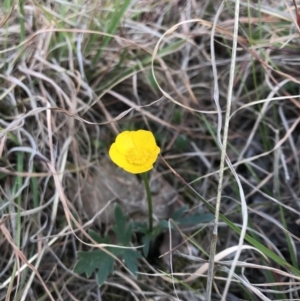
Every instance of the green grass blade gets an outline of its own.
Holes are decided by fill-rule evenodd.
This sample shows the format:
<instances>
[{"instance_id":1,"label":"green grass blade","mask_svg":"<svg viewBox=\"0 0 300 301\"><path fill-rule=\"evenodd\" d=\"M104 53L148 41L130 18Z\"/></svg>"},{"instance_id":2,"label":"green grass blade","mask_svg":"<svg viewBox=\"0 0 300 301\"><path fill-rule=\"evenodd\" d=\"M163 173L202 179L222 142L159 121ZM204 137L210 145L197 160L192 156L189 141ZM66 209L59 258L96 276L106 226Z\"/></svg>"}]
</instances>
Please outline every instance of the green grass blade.
<instances>
[{"instance_id":1,"label":"green grass blade","mask_svg":"<svg viewBox=\"0 0 300 301\"><path fill-rule=\"evenodd\" d=\"M118 27L123 16L129 6L131 2L131 0L125 0L122 6L119 9L120 1L121 0L117 0L115 3L115 8L114 12L111 17L112 18L108 17L107 20L109 20L109 24L106 33L110 34L114 34L114 33ZM110 42L112 37L110 36L104 36L101 44L99 50L92 60L92 64L95 64L100 58L104 49L109 43Z\"/></svg>"}]
</instances>

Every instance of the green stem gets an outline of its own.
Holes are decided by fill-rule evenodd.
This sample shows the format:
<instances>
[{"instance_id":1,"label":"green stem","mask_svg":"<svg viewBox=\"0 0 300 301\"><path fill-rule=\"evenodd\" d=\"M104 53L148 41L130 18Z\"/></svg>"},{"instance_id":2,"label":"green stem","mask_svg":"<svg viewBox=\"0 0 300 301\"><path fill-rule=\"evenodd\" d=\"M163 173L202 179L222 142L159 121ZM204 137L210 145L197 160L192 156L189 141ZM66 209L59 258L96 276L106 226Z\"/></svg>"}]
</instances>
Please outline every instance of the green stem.
<instances>
[{"instance_id":1,"label":"green stem","mask_svg":"<svg viewBox=\"0 0 300 301\"><path fill-rule=\"evenodd\" d=\"M143 173L141 174L144 181L146 190L148 205L148 209L149 227L149 232L151 233L153 228L152 213L153 212L152 207L152 201L150 188L149 181L147 175L147 173Z\"/></svg>"}]
</instances>

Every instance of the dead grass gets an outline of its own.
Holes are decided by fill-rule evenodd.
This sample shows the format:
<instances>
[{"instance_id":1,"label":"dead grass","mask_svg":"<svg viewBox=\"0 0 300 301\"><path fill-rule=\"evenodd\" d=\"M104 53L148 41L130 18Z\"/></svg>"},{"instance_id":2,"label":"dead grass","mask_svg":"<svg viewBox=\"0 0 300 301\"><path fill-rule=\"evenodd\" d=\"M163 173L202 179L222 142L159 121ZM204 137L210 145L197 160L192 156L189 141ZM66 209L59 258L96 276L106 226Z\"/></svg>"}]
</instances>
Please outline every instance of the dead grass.
<instances>
[{"instance_id":1,"label":"dead grass","mask_svg":"<svg viewBox=\"0 0 300 301\"><path fill-rule=\"evenodd\" d=\"M201 207L205 213L214 209L217 192L220 150L217 140L219 115L225 116L232 48L234 18L234 1L227 1L217 21L214 37L214 54L210 45L213 23L221 1L136 1L121 12L122 0L115 9L113 1L5 1L0 10L0 176L0 251L0 300L204 300L212 224L203 223L182 231L181 235L188 240L172 256L172 266L168 259L149 263L145 258L141 260L137 279L131 276L119 261L116 265L116 273L99 288L94 277L88 279L73 272L78 250L87 250L96 245L86 232L88 228L101 230L87 214L82 189L94 174L90 169L101 171L101 160L106 160L108 147L118 132L125 129L145 128L153 131L162 150L162 157L156 166L157 170L178 193L185 204L191 207ZM248 211L247 233L226 300L299 300L300 269L298 265L300 250L299 238L300 174L299 30L292 1L262 1L255 5L252 1L241 1L235 73L227 149L227 155L234 167L242 184ZM240 191L233 175L225 165L215 271L212 300L221 298L240 236L240 230L245 217L241 213ZM65 195L69 177L73 180L74 199ZM151 67L152 56L157 45L157 52L153 63L154 79ZM217 97L220 107L219 112L214 101ZM181 21L179 28L171 28ZM218 92L214 87L217 78Z\"/></svg>"}]
</instances>

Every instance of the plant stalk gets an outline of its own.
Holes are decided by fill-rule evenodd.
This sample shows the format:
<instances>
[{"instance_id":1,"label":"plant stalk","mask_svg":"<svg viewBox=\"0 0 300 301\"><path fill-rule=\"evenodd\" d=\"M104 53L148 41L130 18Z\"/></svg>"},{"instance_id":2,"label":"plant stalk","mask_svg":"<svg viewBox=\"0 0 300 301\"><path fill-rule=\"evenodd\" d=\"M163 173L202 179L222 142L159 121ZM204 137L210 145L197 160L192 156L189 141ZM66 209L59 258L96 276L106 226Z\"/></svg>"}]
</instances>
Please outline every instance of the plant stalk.
<instances>
[{"instance_id":1,"label":"plant stalk","mask_svg":"<svg viewBox=\"0 0 300 301\"><path fill-rule=\"evenodd\" d=\"M152 200L150 188L149 182L148 178L147 173L142 173L142 177L145 185L147 197L148 205L148 209L149 227L149 231L151 234L153 227L153 221L152 217L153 213L152 204Z\"/></svg>"}]
</instances>

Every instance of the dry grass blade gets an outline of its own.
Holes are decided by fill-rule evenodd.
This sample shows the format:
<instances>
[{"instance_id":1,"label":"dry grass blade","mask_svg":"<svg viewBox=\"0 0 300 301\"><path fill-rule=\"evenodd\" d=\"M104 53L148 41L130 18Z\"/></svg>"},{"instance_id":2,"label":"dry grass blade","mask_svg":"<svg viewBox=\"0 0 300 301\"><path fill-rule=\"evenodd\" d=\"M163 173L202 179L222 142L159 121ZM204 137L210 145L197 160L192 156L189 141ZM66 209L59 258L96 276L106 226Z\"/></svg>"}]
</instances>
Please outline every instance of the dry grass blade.
<instances>
[{"instance_id":1,"label":"dry grass blade","mask_svg":"<svg viewBox=\"0 0 300 301\"><path fill-rule=\"evenodd\" d=\"M243 221L243 225L239 241L239 247L237 251L230 270L224 291L222 295L222 301L226 299L234 269L240 255L241 249L244 239L248 222L248 216L246 203L243 189L238 176L235 171L226 153L230 115L232 100L236 61L237 41L239 14L239 8L240 2L236 0L234 18L235 16L233 39L232 55L231 62L228 90L226 109L223 133L223 139L221 143L221 130L222 122L220 108L218 100L215 99L219 113L218 116L218 140L221 151L219 179L216 204L215 218L213 231L210 252L210 257L208 275L208 279L206 291L206 300L211 300L211 293L214 271L214 264L218 231L219 213L220 210L221 194L223 190L223 178L225 159L233 174L239 188L241 202ZM217 81L217 77L215 75L215 82ZM223 5L219 9L221 12ZM213 31L212 33L212 41L213 39ZM216 94L218 91L215 91Z\"/></svg>"},{"instance_id":2,"label":"dry grass blade","mask_svg":"<svg viewBox=\"0 0 300 301\"><path fill-rule=\"evenodd\" d=\"M15 255L17 258L22 260L35 274L38 277L42 284L50 299L50 300L54 301L55 300L52 296L52 295L46 285L39 273L32 264L30 264L22 252L18 249L13 240L8 230L3 223L2 225L1 223L0 227L3 234L7 240L9 244L13 247L15 254Z\"/></svg>"}]
</instances>

